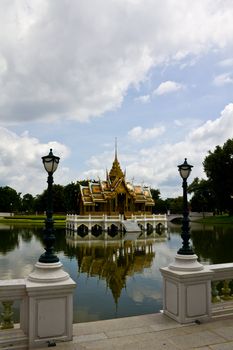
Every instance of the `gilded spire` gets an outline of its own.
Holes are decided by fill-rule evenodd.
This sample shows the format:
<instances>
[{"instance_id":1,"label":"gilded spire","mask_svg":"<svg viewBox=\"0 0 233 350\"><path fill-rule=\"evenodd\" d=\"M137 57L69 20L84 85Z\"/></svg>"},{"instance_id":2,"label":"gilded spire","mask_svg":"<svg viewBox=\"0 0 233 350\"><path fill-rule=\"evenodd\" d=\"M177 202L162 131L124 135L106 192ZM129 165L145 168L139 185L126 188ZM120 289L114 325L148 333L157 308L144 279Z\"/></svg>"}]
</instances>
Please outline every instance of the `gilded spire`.
<instances>
[{"instance_id":1,"label":"gilded spire","mask_svg":"<svg viewBox=\"0 0 233 350\"><path fill-rule=\"evenodd\" d=\"M117 160L117 137L115 137L115 160Z\"/></svg>"},{"instance_id":2,"label":"gilded spire","mask_svg":"<svg viewBox=\"0 0 233 350\"><path fill-rule=\"evenodd\" d=\"M119 162L117 158L117 138L115 138L115 158L113 162L112 167L109 173L109 177L112 183L116 178L118 179L124 177L124 174L120 166Z\"/></svg>"}]
</instances>

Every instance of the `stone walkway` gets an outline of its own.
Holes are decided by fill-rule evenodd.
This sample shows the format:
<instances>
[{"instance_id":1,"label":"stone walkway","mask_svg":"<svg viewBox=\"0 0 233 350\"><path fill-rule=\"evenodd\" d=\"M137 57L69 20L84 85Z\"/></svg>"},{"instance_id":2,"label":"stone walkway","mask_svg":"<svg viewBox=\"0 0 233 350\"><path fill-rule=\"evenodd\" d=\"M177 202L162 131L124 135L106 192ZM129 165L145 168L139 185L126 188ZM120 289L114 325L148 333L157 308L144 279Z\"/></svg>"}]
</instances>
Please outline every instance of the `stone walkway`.
<instances>
[{"instance_id":1,"label":"stone walkway","mask_svg":"<svg viewBox=\"0 0 233 350\"><path fill-rule=\"evenodd\" d=\"M191 350L233 350L233 317L227 317L200 324L181 325L162 314L152 314L147 315L84 323L73 324L73 341L65 343L57 343L57 349L64 350L85 350L89 349L93 350L97 349L102 350L158 350Z\"/></svg>"}]
</instances>

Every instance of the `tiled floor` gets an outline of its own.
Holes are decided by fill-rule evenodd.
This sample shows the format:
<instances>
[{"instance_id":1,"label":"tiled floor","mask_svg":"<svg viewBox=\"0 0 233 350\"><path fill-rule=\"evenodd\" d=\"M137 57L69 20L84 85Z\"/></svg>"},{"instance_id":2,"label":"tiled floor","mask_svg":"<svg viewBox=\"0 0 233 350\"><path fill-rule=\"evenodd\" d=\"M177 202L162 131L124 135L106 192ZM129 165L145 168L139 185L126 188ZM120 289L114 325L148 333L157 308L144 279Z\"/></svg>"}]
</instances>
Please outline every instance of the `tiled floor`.
<instances>
[{"instance_id":1,"label":"tiled floor","mask_svg":"<svg viewBox=\"0 0 233 350\"><path fill-rule=\"evenodd\" d=\"M233 317L215 320L201 324L181 325L162 314L151 314L141 316L131 317L101 321L74 324L73 329L73 341L65 343L57 343L57 347L61 350L77 349L78 350L93 350L97 349L102 350L140 350L191 350L233 350Z\"/></svg>"}]
</instances>

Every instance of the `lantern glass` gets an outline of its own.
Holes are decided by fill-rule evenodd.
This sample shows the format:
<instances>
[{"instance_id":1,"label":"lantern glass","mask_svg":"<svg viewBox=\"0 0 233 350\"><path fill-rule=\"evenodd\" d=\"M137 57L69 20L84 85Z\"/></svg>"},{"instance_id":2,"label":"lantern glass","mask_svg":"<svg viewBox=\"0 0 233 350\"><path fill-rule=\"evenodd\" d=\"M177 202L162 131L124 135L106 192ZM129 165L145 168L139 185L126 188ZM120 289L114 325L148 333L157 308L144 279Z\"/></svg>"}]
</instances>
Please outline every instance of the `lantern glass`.
<instances>
[{"instance_id":1,"label":"lantern glass","mask_svg":"<svg viewBox=\"0 0 233 350\"><path fill-rule=\"evenodd\" d=\"M58 166L60 158L56 156L53 155L52 150L53 149L50 149L50 153L46 156L42 157L42 159L44 166L45 170L50 174L53 174L56 170Z\"/></svg>"},{"instance_id":2,"label":"lantern glass","mask_svg":"<svg viewBox=\"0 0 233 350\"><path fill-rule=\"evenodd\" d=\"M178 170L179 168L180 175L182 178L183 179L187 179L189 176L191 172L193 166L188 164L187 161L186 157L185 160L183 164L179 165L178 166Z\"/></svg>"}]
</instances>

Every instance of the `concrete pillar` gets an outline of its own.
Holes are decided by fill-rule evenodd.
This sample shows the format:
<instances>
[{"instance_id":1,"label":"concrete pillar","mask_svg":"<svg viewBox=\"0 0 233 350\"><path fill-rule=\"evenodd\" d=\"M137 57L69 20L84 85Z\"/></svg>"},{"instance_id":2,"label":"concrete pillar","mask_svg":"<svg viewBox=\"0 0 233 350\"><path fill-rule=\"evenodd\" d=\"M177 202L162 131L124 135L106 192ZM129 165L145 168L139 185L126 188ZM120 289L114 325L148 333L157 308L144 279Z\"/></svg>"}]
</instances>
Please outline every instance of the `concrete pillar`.
<instances>
[{"instance_id":1,"label":"concrete pillar","mask_svg":"<svg viewBox=\"0 0 233 350\"><path fill-rule=\"evenodd\" d=\"M211 315L211 280L213 273L208 266L204 266L198 263L196 255L182 255L176 254L175 262L167 267L160 269L163 279L163 313L181 323L188 323L196 321L205 320L209 319Z\"/></svg>"},{"instance_id":2,"label":"concrete pillar","mask_svg":"<svg viewBox=\"0 0 233 350\"><path fill-rule=\"evenodd\" d=\"M37 262L33 271L26 279L26 289L28 297L28 326L29 348L48 346L49 342L64 341L72 340L73 308L73 290L76 284L62 268L62 264L60 262L54 263L43 263Z\"/></svg>"},{"instance_id":3,"label":"concrete pillar","mask_svg":"<svg viewBox=\"0 0 233 350\"><path fill-rule=\"evenodd\" d=\"M168 222L166 214L163 216L165 216L164 225L166 231L168 228Z\"/></svg>"}]
</instances>

